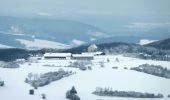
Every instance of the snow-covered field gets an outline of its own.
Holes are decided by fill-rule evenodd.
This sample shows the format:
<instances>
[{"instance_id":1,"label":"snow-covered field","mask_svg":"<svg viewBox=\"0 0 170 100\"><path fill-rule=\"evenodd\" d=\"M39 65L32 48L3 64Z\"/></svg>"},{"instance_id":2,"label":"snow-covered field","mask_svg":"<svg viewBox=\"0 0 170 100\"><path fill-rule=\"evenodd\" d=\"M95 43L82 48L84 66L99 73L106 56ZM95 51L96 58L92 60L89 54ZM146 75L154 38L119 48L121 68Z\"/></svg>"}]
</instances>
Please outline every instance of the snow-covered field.
<instances>
[{"instance_id":1,"label":"snow-covered field","mask_svg":"<svg viewBox=\"0 0 170 100\"><path fill-rule=\"evenodd\" d=\"M30 66L29 63L25 63L19 68L14 69L0 68L0 75L1 79L5 81L5 86L0 88L0 100L42 100L41 95L44 92L47 96L47 100L66 100L65 95L66 91L70 89L74 85L81 100L97 100L101 99L106 100L144 100L137 98L138 99L131 98L109 97L104 97L93 95L92 92L95 91L96 87L110 87L114 90L145 92L153 93L157 94L158 93L162 93L165 97L161 99L153 99L156 100L168 100L167 95L170 94L170 79L167 79L135 71L129 70L129 68L133 67L137 67L139 65L147 63L157 65L161 65L170 69L170 62L165 61L161 61L143 60L135 58L124 57L120 55L112 55L108 56L99 56L94 58L96 59L92 61L92 70L81 71L77 68L61 67L63 66L67 66L71 60L49 60L51 61L43 60L37 62L39 63L33 63L32 62ZM43 73L51 71L56 71L61 68L65 70L71 70L76 72L76 74L63 78L60 80L51 83L43 87L39 87L38 90L35 90L35 95L29 95L29 89L33 89L30 85L24 82L29 72L36 73ZM103 61L105 67L101 68L99 62ZM62 66L60 67L48 67L43 65L49 65ZM118 57L119 62L114 61ZM119 69L113 69L116 65ZM106 62L108 58L111 62ZM152 100L150 99L143 99L146 100ZM128 69L124 69L126 66Z\"/></svg>"}]
</instances>

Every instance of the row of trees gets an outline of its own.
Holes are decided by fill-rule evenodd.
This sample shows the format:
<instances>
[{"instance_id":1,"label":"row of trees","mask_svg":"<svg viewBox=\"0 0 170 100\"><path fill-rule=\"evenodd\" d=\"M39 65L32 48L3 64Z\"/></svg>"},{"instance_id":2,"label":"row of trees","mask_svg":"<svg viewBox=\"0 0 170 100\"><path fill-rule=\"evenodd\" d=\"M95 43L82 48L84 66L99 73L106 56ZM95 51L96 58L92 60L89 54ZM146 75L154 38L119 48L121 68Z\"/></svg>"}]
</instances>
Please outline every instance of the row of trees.
<instances>
[{"instance_id":1,"label":"row of trees","mask_svg":"<svg viewBox=\"0 0 170 100\"><path fill-rule=\"evenodd\" d=\"M19 68L20 66L18 63L14 62L4 62L0 64L1 67L6 68Z\"/></svg>"},{"instance_id":2,"label":"row of trees","mask_svg":"<svg viewBox=\"0 0 170 100\"><path fill-rule=\"evenodd\" d=\"M170 79L170 70L168 70L168 69L163 67L159 65L153 65L145 64L141 64L143 65L139 65L138 67L134 67L130 69L133 70L137 71L142 72L153 75L166 78Z\"/></svg>"},{"instance_id":3,"label":"row of trees","mask_svg":"<svg viewBox=\"0 0 170 100\"><path fill-rule=\"evenodd\" d=\"M35 88L43 86L48 84L52 82L53 81L60 80L62 78L67 77L73 74L73 72L71 71L65 71L62 69L57 70L59 71L45 73L40 75L36 74L29 73L27 79L26 77L25 82L31 85Z\"/></svg>"},{"instance_id":4,"label":"row of trees","mask_svg":"<svg viewBox=\"0 0 170 100\"><path fill-rule=\"evenodd\" d=\"M170 50L162 50L151 47L146 47L138 45L130 44L118 44L120 45L112 46L102 46L102 48L100 48L100 50L105 52L107 54L115 53L116 54L125 54L127 55L128 53L128 56L131 56L143 59L150 59L157 60L166 61L170 61Z\"/></svg>"},{"instance_id":5,"label":"row of trees","mask_svg":"<svg viewBox=\"0 0 170 100\"><path fill-rule=\"evenodd\" d=\"M124 97L139 98L162 98L165 97L161 94L148 93L144 93L132 91L120 91L114 90L113 92L112 88L102 88L98 87L100 88L96 88L96 90L92 93L99 96L103 96L118 97Z\"/></svg>"}]
</instances>

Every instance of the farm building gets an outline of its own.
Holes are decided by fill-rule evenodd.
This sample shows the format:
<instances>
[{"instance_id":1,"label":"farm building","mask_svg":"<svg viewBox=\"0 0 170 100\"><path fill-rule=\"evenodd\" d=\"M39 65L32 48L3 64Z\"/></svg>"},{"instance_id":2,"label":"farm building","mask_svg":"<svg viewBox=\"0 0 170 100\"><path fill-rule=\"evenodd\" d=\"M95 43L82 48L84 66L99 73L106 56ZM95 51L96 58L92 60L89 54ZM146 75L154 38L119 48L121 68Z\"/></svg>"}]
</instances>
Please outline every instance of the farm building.
<instances>
[{"instance_id":1,"label":"farm building","mask_svg":"<svg viewBox=\"0 0 170 100\"><path fill-rule=\"evenodd\" d=\"M71 59L71 53L45 53L44 55L44 59Z\"/></svg>"},{"instance_id":2,"label":"farm building","mask_svg":"<svg viewBox=\"0 0 170 100\"><path fill-rule=\"evenodd\" d=\"M88 53L89 52L97 52L97 48L98 48L95 44L93 44L91 45L87 48Z\"/></svg>"},{"instance_id":3,"label":"farm building","mask_svg":"<svg viewBox=\"0 0 170 100\"><path fill-rule=\"evenodd\" d=\"M72 59L77 60L93 60L94 58L94 56L89 54L88 55L86 54L72 54Z\"/></svg>"},{"instance_id":4,"label":"farm building","mask_svg":"<svg viewBox=\"0 0 170 100\"><path fill-rule=\"evenodd\" d=\"M103 52L83 52L80 54L87 55L92 55L96 56L101 55L105 55L105 53Z\"/></svg>"},{"instance_id":5,"label":"farm building","mask_svg":"<svg viewBox=\"0 0 170 100\"><path fill-rule=\"evenodd\" d=\"M43 57L46 61L47 60L50 59L48 60L52 59L61 60L61 59L65 60L69 59L78 60L93 60L94 58L94 56L102 54L102 52L95 52L97 53L93 52L94 53L90 52L92 53L86 52L85 52L81 54L77 54L65 53L45 53Z\"/></svg>"}]
</instances>

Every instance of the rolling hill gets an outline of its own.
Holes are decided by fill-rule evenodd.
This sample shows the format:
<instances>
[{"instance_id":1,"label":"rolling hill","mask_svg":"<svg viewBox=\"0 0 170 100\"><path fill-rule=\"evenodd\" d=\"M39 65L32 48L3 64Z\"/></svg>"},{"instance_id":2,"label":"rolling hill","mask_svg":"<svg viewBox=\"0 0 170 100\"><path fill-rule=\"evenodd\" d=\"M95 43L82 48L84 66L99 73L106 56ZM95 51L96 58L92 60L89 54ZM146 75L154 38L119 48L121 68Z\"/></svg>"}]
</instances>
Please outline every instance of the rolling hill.
<instances>
[{"instance_id":1,"label":"rolling hill","mask_svg":"<svg viewBox=\"0 0 170 100\"><path fill-rule=\"evenodd\" d=\"M57 49L58 44L61 45L71 45L71 46L80 45L91 41L91 39L97 39L103 37L105 34L102 30L94 26L79 22L70 20L62 20L50 19L30 18L8 17L10 16L0 16L0 44L14 47L27 48L29 44L24 43L18 40L26 41L30 43L31 42L36 42L37 39L41 41L46 41L53 42L54 45L53 46ZM45 45L43 44L38 44L38 42L36 46L35 44L35 47L40 45ZM51 48L53 47L49 47L47 48ZM43 49L43 46L39 46L42 47ZM34 47L30 47L33 48L35 48ZM60 48L60 47L58 48L59 50ZM48 46L50 45L49 43Z\"/></svg>"},{"instance_id":2,"label":"rolling hill","mask_svg":"<svg viewBox=\"0 0 170 100\"><path fill-rule=\"evenodd\" d=\"M166 39L161 40L145 45L148 46L155 47L156 48L166 50L170 50L170 38L168 38Z\"/></svg>"}]
</instances>

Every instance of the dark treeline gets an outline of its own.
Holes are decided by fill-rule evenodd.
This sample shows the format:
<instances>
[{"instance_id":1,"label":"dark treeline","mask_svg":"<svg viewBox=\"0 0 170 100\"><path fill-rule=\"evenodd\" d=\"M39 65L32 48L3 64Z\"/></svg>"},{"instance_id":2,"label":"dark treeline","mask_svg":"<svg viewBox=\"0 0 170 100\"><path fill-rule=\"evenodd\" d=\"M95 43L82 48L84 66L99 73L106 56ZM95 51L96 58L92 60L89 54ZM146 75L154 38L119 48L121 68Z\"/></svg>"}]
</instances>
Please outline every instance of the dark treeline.
<instances>
[{"instance_id":1,"label":"dark treeline","mask_svg":"<svg viewBox=\"0 0 170 100\"><path fill-rule=\"evenodd\" d=\"M163 40L162 40L151 43L146 45L147 46L153 47L164 50L170 50L170 38L168 38Z\"/></svg>"},{"instance_id":2,"label":"dark treeline","mask_svg":"<svg viewBox=\"0 0 170 100\"><path fill-rule=\"evenodd\" d=\"M130 54L127 56L131 56L143 59L161 60L164 61L170 61L170 50L165 50L157 49L153 47L143 46L136 44L125 43L117 42L113 42L115 43L110 43L98 44L97 46L99 51L102 51L106 53L107 54ZM77 53L86 52L89 45L83 45L85 46L81 46L74 48L72 48L67 50L63 50L62 52L66 52Z\"/></svg>"},{"instance_id":3,"label":"dark treeline","mask_svg":"<svg viewBox=\"0 0 170 100\"><path fill-rule=\"evenodd\" d=\"M17 48L11 48L9 49L0 49L0 61L13 61L17 59L26 59L30 56L40 54L44 54L45 52L45 50L29 50Z\"/></svg>"},{"instance_id":4,"label":"dark treeline","mask_svg":"<svg viewBox=\"0 0 170 100\"><path fill-rule=\"evenodd\" d=\"M170 61L170 50L165 50L157 49L153 47L143 46L136 44L125 43L119 42L116 42L112 43L107 43L99 44L97 45L98 49L98 51L102 51L106 53L107 54L130 54L130 56L134 56L143 59L150 59L157 60ZM0 49L0 61L12 61L16 59L20 59L22 58L27 59L29 56L40 55L44 54L46 52L65 52L76 53L87 52L87 49L89 45L83 45L81 46L69 49L64 50L50 49L32 50L21 49L17 48L5 49Z\"/></svg>"}]
</instances>

